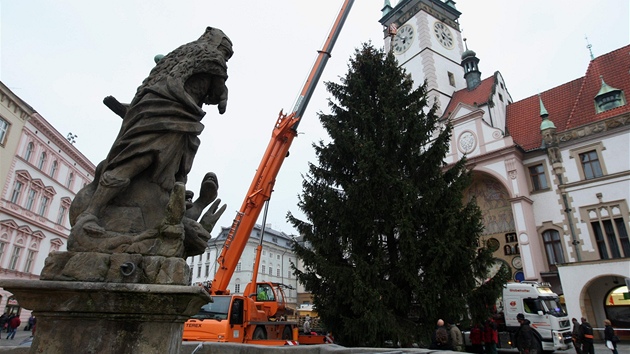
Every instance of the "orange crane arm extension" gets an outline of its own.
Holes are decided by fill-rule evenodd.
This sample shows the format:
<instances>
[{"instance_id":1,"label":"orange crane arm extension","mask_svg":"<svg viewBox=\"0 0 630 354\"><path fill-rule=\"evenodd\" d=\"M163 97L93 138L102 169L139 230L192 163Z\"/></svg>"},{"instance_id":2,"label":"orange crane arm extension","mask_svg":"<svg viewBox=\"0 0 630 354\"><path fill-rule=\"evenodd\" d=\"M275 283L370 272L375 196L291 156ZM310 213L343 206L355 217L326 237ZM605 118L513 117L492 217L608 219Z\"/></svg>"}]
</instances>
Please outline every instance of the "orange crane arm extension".
<instances>
[{"instance_id":1,"label":"orange crane arm extension","mask_svg":"<svg viewBox=\"0 0 630 354\"><path fill-rule=\"evenodd\" d=\"M331 51L352 6L355 0L345 0L322 50L320 50L316 61L305 83L292 113L288 115L280 113L274 127L270 141L264 154L242 205L234 220L218 260L218 269L210 287L210 293L214 295L229 294L228 285L238 263L265 202L269 200L279 171L287 155L293 140L297 135L297 125L305 110L324 69Z\"/></svg>"}]
</instances>

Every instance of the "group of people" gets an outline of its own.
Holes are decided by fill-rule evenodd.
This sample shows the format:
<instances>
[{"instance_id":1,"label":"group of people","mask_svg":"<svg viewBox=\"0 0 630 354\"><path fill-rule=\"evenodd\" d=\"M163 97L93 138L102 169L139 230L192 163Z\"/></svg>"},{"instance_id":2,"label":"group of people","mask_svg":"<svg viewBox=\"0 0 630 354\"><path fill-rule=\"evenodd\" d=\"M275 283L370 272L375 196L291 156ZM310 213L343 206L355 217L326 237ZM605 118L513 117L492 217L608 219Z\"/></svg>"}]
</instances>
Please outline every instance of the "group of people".
<instances>
[{"instance_id":1,"label":"group of people","mask_svg":"<svg viewBox=\"0 0 630 354\"><path fill-rule=\"evenodd\" d=\"M593 338L594 339L592 327L585 317L581 317L581 324L576 318L572 318L573 327L572 332L572 338L576 354L594 354ZM620 339L616 336L610 320L606 319L604 322L605 326L604 333L604 339L608 348L612 351L612 354L618 354L617 345Z\"/></svg>"},{"instance_id":2,"label":"group of people","mask_svg":"<svg viewBox=\"0 0 630 354\"><path fill-rule=\"evenodd\" d=\"M450 323L440 319L437 322L437 327L433 335L431 344L429 348L431 349L450 350L464 352L464 342L462 333L456 323Z\"/></svg>"},{"instance_id":3,"label":"group of people","mask_svg":"<svg viewBox=\"0 0 630 354\"><path fill-rule=\"evenodd\" d=\"M490 317L483 325L479 323L475 324L471 329L470 334L470 339L473 353L480 354L497 354L498 334L498 329L495 321Z\"/></svg>"},{"instance_id":4,"label":"group of people","mask_svg":"<svg viewBox=\"0 0 630 354\"><path fill-rule=\"evenodd\" d=\"M14 339L21 322L19 315L15 313L3 313L0 317L0 328L8 333L6 339ZM36 322L36 317L33 315L31 315L28 320L25 330L30 330L33 336L35 334Z\"/></svg>"}]
</instances>

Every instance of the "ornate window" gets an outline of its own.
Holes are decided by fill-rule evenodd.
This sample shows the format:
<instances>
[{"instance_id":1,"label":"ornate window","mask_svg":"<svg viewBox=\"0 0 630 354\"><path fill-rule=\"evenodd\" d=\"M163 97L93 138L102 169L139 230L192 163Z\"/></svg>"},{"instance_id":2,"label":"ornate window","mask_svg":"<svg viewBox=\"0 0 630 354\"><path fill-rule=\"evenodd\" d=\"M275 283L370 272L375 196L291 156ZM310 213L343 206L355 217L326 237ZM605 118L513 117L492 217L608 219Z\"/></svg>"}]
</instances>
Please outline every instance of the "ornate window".
<instances>
[{"instance_id":1,"label":"ornate window","mask_svg":"<svg viewBox=\"0 0 630 354\"><path fill-rule=\"evenodd\" d=\"M62 225L63 225L64 220L67 212L67 208L63 205L62 204L59 208L58 215L56 222L57 224Z\"/></svg>"},{"instance_id":2,"label":"ornate window","mask_svg":"<svg viewBox=\"0 0 630 354\"><path fill-rule=\"evenodd\" d=\"M40 204L39 208L38 213L40 216L46 216L46 212L48 207L49 202L49 198L46 196L42 196L41 201L40 199Z\"/></svg>"},{"instance_id":3,"label":"ornate window","mask_svg":"<svg viewBox=\"0 0 630 354\"><path fill-rule=\"evenodd\" d=\"M37 193L34 189L29 189L29 191L27 195L27 199L25 207L26 210L32 211L32 209Z\"/></svg>"},{"instance_id":4,"label":"ornate window","mask_svg":"<svg viewBox=\"0 0 630 354\"><path fill-rule=\"evenodd\" d=\"M539 191L549 189L549 185L545 171L545 168L543 164L536 164L528 167L530 176L532 191Z\"/></svg>"},{"instance_id":5,"label":"ornate window","mask_svg":"<svg viewBox=\"0 0 630 354\"><path fill-rule=\"evenodd\" d=\"M544 247L546 252L548 264L553 268L558 264L565 263L564 255L562 245L560 234L557 230L547 230L542 233Z\"/></svg>"},{"instance_id":6,"label":"ornate window","mask_svg":"<svg viewBox=\"0 0 630 354\"><path fill-rule=\"evenodd\" d=\"M37 252L29 249L28 251L26 260L24 268L24 272L26 273L30 273L35 259L36 257Z\"/></svg>"},{"instance_id":7,"label":"ornate window","mask_svg":"<svg viewBox=\"0 0 630 354\"><path fill-rule=\"evenodd\" d=\"M61 202L59 209L56 223L60 225L64 225L66 219L67 213L71 204L71 199L67 197L62 197Z\"/></svg>"},{"instance_id":8,"label":"ornate window","mask_svg":"<svg viewBox=\"0 0 630 354\"><path fill-rule=\"evenodd\" d=\"M19 181L15 181L15 182L11 197L10 202L14 204L17 204L19 200L20 195L23 187L23 183Z\"/></svg>"},{"instance_id":9,"label":"ornate window","mask_svg":"<svg viewBox=\"0 0 630 354\"><path fill-rule=\"evenodd\" d=\"M585 179L591 179L603 176L602 170L596 150L592 150L587 152L579 154L581 165L582 163L582 169L584 173Z\"/></svg>"},{"instance_id":10,"label":"ornate window","mask_svg":"<svg viewBox=\"0 0 630 354\"><path fill-rule=\"evenodd\" d=\"M241 285L240 283L236 283L235 286L235 293L239 293L241 292L240 289Z\"/></svg>"},{"instance_id":11,"label":"ornate window","mask_svg":"<svg viewBox=\"0 0 630 354\"><path fill-rule=\"evenodd\" d=\"M5 242L0 242L0 262L2 261L5 251L7 243Z\"/></svg>"},{"instance_id":12,"label":"ornate window","mask_svg":"<svg viewBox=\"0 0 630 354\"><path fill-rule=\"evenodd\" d=\"M42 170L46 162L47 156L45 152L42 152L40 156L40 158L37 165L38 169Z\"/></svg>"},{"instance_id":13,"label":"ornate window","mask_svg":"<svg viewBox=\"0 0 630 354\"><path fill-rule=\"evenodd\" d=\"M24 154L24 158L28 163L32 155L34 148L34 144L31 142L29 142L26 148L25 155Z\"/></svg>"},{"instance_id":14,"label":"ornate window","mask_svg":"<svg viewBox=\"0 0 630 354\"><path fill-rule=\"evenodd\" d=\"M238 262L236 269L236 271L240 272L242 270L242 266L241 262Z\"/></svg>"},{"instance_id":15,"label":"ornate window","mask_svg":"<svg viewBox=\"0 0 630 354\"><path fill-rule=\"evenodd\" d=\"M70 173L67 180L66 186L67 188L71 188L72 184L74 180L74 174L72 173Z\"/></svg>"},{"instance_id":16,"label":"ornate window","mask_svg":"<svg viewBox=\"0 0 630 354\"><path fill-rule=\"evenodd\" d=\"M58 162L56 160L52 163L49 174L50 176L50 177L54 178L57 170L58 168Z\"/></svg>"},{"instance_id":17,"label":"ornate window","mask_svg":"<svg viewBox=\"0 0 630 354\"><path fill-rule=\"evenodd\" d=\"M630 257L630 243L627 226L628 222L627 217L628 213L627 204L623 203L613 203L584 208L581 211L583 218L585 215L590 224L593 237L601 259L625 258Z\"/></svg>"},{"instance_id":18,"label":"ornate window","mask_svg":"<svg viewBox=\"0 0 630 354\"><path fill-rule=\"evenodd\" d=\"M60 251L59 250L64 243L63 242L60 238L55 238L50 241L50 252L56 251Z\"/></svg>"},{"instance_id":19,"label":"ornate window","mask_svg":"<svg viewBox=\"0 0 630 354\"><path fill-rule=\"evenodd\" d=\"M16 270L17 266L20 256L22 249L21 247L15 246L14 247L11 256L8 269L9 268L11 270Z\"/></svg>"},{"instance_id":20,"label":"ornate window","mask_svg":"<svg viewBox=\"0 0 630 354\"><path fill-rule=\"evenodd\" d=\"M0 146L4 146L10 125L8 122L1 117L0 118Z\"/></svg>"},{"instance_id":21,"label":"ornate window","mask_svg":"<svg viewBox=\"0 0 630 354\"><path fill-rule=\"evenodd\" d=\"M209 275L209 266L207 263L205 266L205 277L207 278Z\"/></svg>"},{"instance_id":22,"label":"ornate window","mask_svg":"<svg viewBox=\"0 0 630 354\"><path fill-rule=\"evenodd\" d=\"M603 78L604 77L600 76L601 82L601 87L599 92L595 97L595 107L596 113L600 113L617 107L623 106L626 104L626 100L624 92L622 90L612 87L605 83Z\"/></svg>"},{"instance_id":23,"label":"ornate window","mask_svg":"<svg viewBox=\"0 0 630 354\"><path fill-rule=\"evenodd\" d=\"M587 180L601 177L608 174L605 165L602 154L605 148L601 142L592 144L576 149L570 150L570 157L576 160L577 169L581 180Z\"/></svg>"}]
</instances>

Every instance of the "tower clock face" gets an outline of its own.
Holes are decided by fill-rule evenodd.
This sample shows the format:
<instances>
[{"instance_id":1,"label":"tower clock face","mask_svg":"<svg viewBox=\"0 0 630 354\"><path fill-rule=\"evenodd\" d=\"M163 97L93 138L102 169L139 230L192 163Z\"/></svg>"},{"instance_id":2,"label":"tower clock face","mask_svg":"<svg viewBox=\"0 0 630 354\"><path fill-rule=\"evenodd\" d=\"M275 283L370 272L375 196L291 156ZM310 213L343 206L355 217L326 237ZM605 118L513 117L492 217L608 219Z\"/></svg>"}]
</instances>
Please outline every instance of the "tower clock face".
<instances>
[{"instance_id":1,"label":"tower clock face","mask_svg":"<svg viewBox=\"0 0 630 354\"><path fill-rule=\"evenodd\" d=\"M454 46L454 38L448 26L441 22L436 22L434 25L434 33L437 39L441 45L448 49L452 49Z\"/></svg>"},{"instance_id":2,"label":"tower clock face","mask_svg":"<svg viewBox=\"0 0 630 354\"><path fill-rule=\"evenodd\" d=\"M394 54L401 54L408 50L413 42L415 38L415 33L413 28L410 24L406 24L398 29L397 33L393 39L393 43L392 43Z\"/></svg>"}]
</instances>

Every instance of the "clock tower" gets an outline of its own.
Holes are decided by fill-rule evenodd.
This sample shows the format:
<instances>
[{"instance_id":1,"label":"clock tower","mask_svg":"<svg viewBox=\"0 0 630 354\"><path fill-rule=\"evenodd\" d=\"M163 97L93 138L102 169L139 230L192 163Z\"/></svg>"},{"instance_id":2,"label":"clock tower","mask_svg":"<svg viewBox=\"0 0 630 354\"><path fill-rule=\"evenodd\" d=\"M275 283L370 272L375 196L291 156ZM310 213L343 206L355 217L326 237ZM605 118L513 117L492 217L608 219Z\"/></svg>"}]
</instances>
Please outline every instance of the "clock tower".
<instances>
[{"instance_id":1,"label":"clock tower","mask_svg":"<svg viewBox=\"0 0 630 354\"><path fill-rule=\"evenodd\" d=\"M450 0L400 0L393 9L386 0L383 10L383 15L379 22L383 25L384 33L385 49L392 51L399 63L403 67L410 73L416 87L426 80L428 84L428 95L437 101L440 107L438 114L442 114L455 91L466 87L466 82L461 64L462 55L464 51L458 19L461 14L455 7L455 2Z\"/></svg>"}]
</instances>

